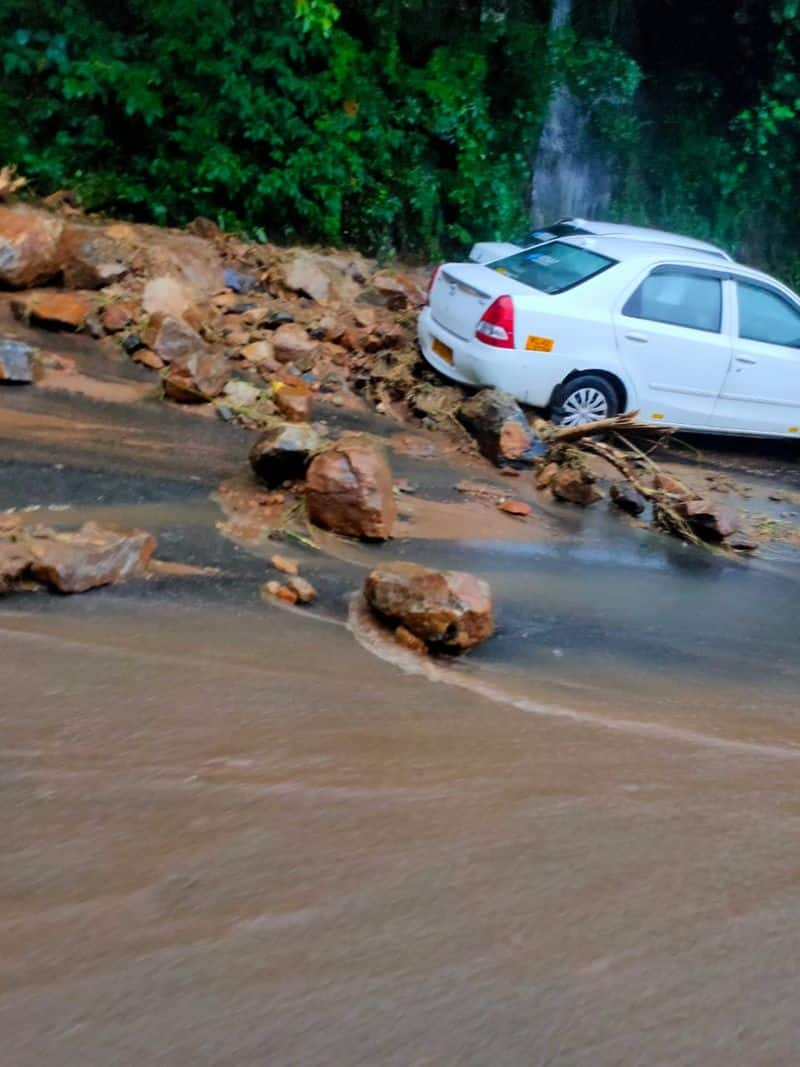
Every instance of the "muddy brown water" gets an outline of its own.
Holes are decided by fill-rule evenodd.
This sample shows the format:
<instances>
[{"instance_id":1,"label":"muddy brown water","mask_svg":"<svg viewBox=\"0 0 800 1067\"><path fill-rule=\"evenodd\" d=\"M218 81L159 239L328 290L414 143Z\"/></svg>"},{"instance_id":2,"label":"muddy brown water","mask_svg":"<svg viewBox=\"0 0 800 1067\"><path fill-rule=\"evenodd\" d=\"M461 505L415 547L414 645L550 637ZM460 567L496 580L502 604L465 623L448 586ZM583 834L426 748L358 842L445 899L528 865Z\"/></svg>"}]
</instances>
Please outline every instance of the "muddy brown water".
<instances>
[{"instance_id":1,"label":"muddy brown water","mask_svg":"<svg viewBox=\"0 0 800 1067\"><path fill-rule=\"evenodd\" d=\"M699 553L595 514L551 508L531 523L531 538L496 539L493 526L448 544L410 527L389 549L326 540L324 555L289 546L321 593L310 612L262 603L268 545L236 543L216 529L223 516L210 494L222 480L239 475L250 438L231 427L154 403L110 401L49 389L4 392L0 398L0 508L33 508L29 517L68 525L90 516L140 523L158 534L160 557L221 569L217 577L160 578L70 599L23 594L0 604L0 782L5 812L0 869L0 1060L14 1067L131 1064L787 1065L797 1063L800 938L800 726L797 709L796 571L793 557L741 563ZM402 654L349 605L366 567L389 552L396 557L471 567L490 578L498 603L498 637L464 661L423 663ZM439 460L397 454L396 471L418 483L420 498L445 501L457 474ZM779 462L769 455L755 460L762 476Z\"/></svg>"}]
</instances>

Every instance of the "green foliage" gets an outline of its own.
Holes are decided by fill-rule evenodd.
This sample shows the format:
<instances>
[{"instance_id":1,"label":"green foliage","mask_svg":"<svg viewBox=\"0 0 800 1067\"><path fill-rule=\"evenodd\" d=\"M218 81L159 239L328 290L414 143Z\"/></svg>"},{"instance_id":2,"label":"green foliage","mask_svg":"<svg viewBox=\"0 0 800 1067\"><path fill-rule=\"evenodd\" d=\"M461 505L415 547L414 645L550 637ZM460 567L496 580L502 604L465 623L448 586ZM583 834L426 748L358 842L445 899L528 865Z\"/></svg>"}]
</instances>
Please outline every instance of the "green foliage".
<instances>
[{"instance_id":1,"label":"green foliage","mask_svg":"<svg viewBox=\"0 0 800 1067\"><path fill-rule=\"evenodd\" d=\"M41 193L65 186L77 188L88 208L175 224L203 214L262 238L354 244L387 257L397 250L429 256L460 248L477 237L506 236L522 227L528 215L531 163L552 82L566 78L604 116L613 115L617 101L632 97L639 79L636 65L609 42L581 42L572 34L548 41L546 12L534 19L529 5L509 4L507 16L457 2L431 5L418 0L381 0L368 8L314 0L135 0L109 5L92 0L21 0L0 9L3 50L0 72L0 159L15 163Z\"/></svg>"}]
</instances>

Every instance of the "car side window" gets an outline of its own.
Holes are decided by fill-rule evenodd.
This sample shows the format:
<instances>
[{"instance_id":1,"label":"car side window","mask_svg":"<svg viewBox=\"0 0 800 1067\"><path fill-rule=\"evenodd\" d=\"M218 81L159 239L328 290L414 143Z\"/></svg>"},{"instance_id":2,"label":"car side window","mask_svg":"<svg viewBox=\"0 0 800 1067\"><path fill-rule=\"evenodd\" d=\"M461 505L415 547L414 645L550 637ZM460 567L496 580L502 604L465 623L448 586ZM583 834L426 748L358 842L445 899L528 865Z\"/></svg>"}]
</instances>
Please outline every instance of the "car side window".
<instances>
[{"instance_id":1,"label":"car side window","mask_svg":"<svg viewBox=\"0 0 800 1067\"><path fill-rule=\"evenodd\" d=\"M737 282L739 309L739 337L745 339L778 345L800 348L800 312L779 294L760 286Z\"/></svg>"},{"instance_id":2,"label":"car side window","mask_svg":"<svg viewBox=\"0 0 800 1067\"><path fill-rule=\"evenodd\" d=\"M711 332L719 332L721 328L722 312L722 288L720 279L711 275L659 268L648 276L630 297L623 308L622 315Z\"/></svg>"}]
</instances>

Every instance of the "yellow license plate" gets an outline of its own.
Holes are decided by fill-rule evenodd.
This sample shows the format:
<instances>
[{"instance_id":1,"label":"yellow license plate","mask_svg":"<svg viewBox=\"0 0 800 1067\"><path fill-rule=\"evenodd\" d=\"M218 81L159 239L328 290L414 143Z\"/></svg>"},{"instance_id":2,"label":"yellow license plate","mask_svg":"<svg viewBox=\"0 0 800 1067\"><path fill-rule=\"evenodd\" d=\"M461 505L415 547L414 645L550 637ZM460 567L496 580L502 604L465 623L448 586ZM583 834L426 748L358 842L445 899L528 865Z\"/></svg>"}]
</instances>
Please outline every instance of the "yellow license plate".
<instances>
[{"instance_id":1,"label":"yellow license plate","mask_svg":"<svg viewBox=\"0 0 800 1067\"><path fill-rule=\"evenodd\" d=\"M433 352L446 362L452 365L453 363L453 352L451 348L435 337L432 343Z\"/></svg>"}]
</instances>

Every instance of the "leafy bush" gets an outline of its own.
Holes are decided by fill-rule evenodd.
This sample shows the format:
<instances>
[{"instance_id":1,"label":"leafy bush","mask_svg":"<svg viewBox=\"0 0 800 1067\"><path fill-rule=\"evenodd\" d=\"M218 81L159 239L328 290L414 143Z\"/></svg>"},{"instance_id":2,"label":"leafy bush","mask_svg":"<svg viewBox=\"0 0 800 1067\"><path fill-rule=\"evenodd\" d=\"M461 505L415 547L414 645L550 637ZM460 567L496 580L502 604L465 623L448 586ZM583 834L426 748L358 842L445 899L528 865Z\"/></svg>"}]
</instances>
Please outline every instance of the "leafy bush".
<instances>
[{"instance_id":1,"label":"leafy bush","mask_svg":"<svg viewBox=\"0 0 800 1067\"><path fill-rule=\"evenodd\" d=\"M386 0L359 17L327 0L133 0L111 6L92 0L23 0L0 13L4 49L0 85L0 157L16 163L42 193L66 186L78 189L87 207L175 225L203 213L223 225L277 238L349 243L386 256L399 249L431 256L462 247L476 237L504 236L521 228L528 216L532 157L553 79L568 78L587 96L613 95L631 97L638 79L635 65L611 45L583 44L570 34L548 43L545 20L526 17L464 16L459 2L432 8L418 0Z\"/></svg>"}]
</instances>

